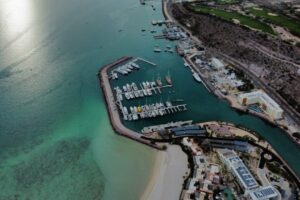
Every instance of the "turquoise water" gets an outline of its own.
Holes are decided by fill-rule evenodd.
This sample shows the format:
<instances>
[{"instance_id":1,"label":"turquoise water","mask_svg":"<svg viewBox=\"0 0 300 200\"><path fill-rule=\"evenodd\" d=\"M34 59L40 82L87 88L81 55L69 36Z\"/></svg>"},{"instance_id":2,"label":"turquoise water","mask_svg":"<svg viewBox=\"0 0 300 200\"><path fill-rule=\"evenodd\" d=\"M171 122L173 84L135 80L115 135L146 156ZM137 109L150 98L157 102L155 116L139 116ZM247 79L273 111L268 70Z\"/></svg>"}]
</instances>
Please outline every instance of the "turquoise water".
<instances>
[{"instance_id":1,"label":"turquoise water","mask_svg":"<svg viewBox=\"0 0 300 200\"><path fill-rule=\"evenodd\" d=\"M124 55L140 56L159 64L156 70L148 67L140 72L127 78L134 80L151 79L159 71L162 76L169 70L174 78L177 92L165 96L184 98L189 105L189 112L153 121L142 121L128 126L138 130L144 125L154 124L172 120L193 118L196 122L218 119L242 124L257 131L267 138L299 173L299 149L279 130L269 126L259 119L245 115L241 116L229 108L226 102L220 101L206 91L204 87L194 82L189 71L183 67L181 58L174 54L156 54L151 51L155 44L163 46L167 42L162 40L154 40L149 32L142 33L141 29L152 29L150 21L154 19L161 19L160 1L152 1L157 8L154 12L150 6L141 6L137 0L110 1L98 0L8 0L0 0L0 150L0 199L109 199L138 199L149 178L155 156L155 151L145 146L114 134L110 126L96 75L99 67Z\"/></svg>"}]
</instances>

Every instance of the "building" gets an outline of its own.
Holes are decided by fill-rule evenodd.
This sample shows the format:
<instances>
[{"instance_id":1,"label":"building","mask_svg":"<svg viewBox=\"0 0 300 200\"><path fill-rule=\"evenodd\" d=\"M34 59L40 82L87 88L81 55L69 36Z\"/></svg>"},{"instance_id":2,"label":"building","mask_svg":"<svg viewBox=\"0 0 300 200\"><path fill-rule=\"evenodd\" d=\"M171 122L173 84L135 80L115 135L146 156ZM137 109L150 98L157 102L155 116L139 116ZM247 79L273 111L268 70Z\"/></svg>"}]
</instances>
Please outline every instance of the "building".
<instances>
[{"instance_id":1,"label":"building","mask_svg":"<svg viewBox=\"0 0 300 200\"><path fill-rule=\"evenodd\" d=\"M263 91L261 90L257 90L249 93L242 93L238 95L238 101L241 105L245 105L258 104L263 111L264 112L274 120L281 119L283 114L283 111L278 104Z\"/></svg>"},{"instance_id":2,"label":"building","mask_svg":"<svg viewBox=\"0 0 300 200\"><path fill-rule=\"evenodd\" d=\"M213 68L213 69L218 70L220 70L224 68L224 64L218 59L216 58L212 58L211 60L211 64Z\"/></svg>"},{"instance_id":3,"label":"building","mask_svg":"<svg viewBox=\"0 0 300 200\"><path fill-rule=\"evenodd\" d=\"M245 193L246 193L251 190L259 188L259 186L257 182L253 176L243 162L239 157L233 150L225 149L219 149L218 152L219 156L223 163L225 163L228 168L232 171L232 173L236 178L242 188L244 189Z\"/></svg>"},{"instance_id":4,"label":"building","mask_svg":"<svg viewBox=\"0 0 300 200\"><path fill-rule=\"evenodd\" d=\"M247 198L250 200L276 200L281 199L280 196L279 192L273 187L271 186L267 186L265 187L261 187L258 189L250 192Z\"/></svg>"},{"instance_id":5,"label":"building","mask_svg":"<svg viewBox=\"0 0 300 200\"><path fill-rule=\"evenodd\" d=\"M174 136L175 137L185 137L192 136L206 136L207 133L206 130L201 128L200 126L196 125L189 125L187 126L183 126L175 128L171 128L170 131Z\"/></svg>"},{"instance_id":6,"label":"building","mask_svg":"<svg viewBox=\"0 0 300 200\"><path fill-rule=\"evenodd\" d=\"M252 146L250 145L249 144L247 140L235 140L217 139L206 139L204 145L208 145L209 147L218 148L223 148L232 149L237 151L246 152L248 153L252 151Z\"/></svg>"}]
</instances>

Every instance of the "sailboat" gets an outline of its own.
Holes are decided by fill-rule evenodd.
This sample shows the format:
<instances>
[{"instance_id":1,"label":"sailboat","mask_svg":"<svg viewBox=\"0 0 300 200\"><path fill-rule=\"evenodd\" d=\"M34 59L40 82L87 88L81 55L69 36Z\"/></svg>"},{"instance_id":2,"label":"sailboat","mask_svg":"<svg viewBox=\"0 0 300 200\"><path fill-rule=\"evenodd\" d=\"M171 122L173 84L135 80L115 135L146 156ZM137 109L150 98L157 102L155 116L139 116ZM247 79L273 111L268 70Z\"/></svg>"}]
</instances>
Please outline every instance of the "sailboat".
<instances>
[{"instance_id":1,"label":"sailboat","mask_svg":"<svg viewBox=\"0 0 300 200\"><path fill-rule=\"evenodd\" d=\"M170 85L172 85L172 81L169 71L168 72L168 73L165 78L167 83Z\"/></svg>"},{"instance_id":2,"label":"sailboat","mask_svg":"<svg viewBox=\"0 0 300 200\"><path fill-rule=\"evenodd\" d=\"M162 82L160 77L159 74L156 80L156 82L158 86L162 86Z\"/></svg>"}]
</instances>

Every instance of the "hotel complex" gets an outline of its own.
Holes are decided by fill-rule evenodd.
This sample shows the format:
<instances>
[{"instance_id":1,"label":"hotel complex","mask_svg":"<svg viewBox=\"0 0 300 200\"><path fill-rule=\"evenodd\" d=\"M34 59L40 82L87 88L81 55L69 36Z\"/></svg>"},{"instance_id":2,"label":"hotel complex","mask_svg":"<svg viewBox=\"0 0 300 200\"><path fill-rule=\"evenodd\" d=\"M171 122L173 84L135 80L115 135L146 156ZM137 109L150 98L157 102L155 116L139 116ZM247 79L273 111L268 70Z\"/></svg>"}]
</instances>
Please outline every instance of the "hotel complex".
<instances>
[{"instance_id":1,"label":"hotel complex","mask_svg":"<svg viewBox=\"0 0 300 200\"><path fill-rule=\"evenodd\" d=\"M277 103L267 95L264 91L260 90L258 90L248 93L242 93L238 95L238 102L243 105L259 104L260 108L270 117L275 120L283 118L282 117L283 111Z\"/></svg>"},{"instance_id":2,"label":"hotel complex","mask_svg":"<svg viewBox=\"0 0 300 200\"><path fill-rule=\"evenodd\" d=\"M281 199L279 193L274 187L270 185L266 186L263 187L259 185L249 170L245 165L238 155L233 150L225 149L219 149L218 152L219 156L221 160L228 168L236 178L240 186L243 188L245 197L250 200L266 200L268 199L277 200Z\"/></svg>"}]
</instances>

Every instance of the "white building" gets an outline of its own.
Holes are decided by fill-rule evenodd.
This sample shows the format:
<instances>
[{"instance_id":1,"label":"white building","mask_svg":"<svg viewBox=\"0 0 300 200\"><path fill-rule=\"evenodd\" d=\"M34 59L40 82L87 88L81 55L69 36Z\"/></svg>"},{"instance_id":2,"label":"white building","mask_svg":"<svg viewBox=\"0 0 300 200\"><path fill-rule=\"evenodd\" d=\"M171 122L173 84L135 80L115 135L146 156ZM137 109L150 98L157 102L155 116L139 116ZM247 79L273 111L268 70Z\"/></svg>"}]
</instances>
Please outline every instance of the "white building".
<instances>
[{"instance_id":1,"label":"white building","mask_svg":"<svg viewBox=\"0 0 300 200\"><path fill-rule=\"evenodd\" d=\"M218 152L220 158L232 172L232 173L237 179L239 183L245 191L247 194L247 190L248 191L259 188L259 186L257 182L253 176L243 162L237 155L233 150L225 149L219 149Z\"/></svg>"},{"instance_id":2,"label":"white building","mask_svg":"<svg viewBox=\"0 0 300 200\"><path fill-rule=\"evenodd\" d=\"M248 196L248 199L251 200L276 200L281 199L281 195L279 193L274 187L270 186L265 186L267 187L262 187L256 190L250 192Z\"/></svg>"},{"instance_id":3,"label":"white building","mask_svg":"<svg viewBox=\"0 0 300 200\"><path fill-rule=\"evenodd\" d=\"M242 93L238 95L238 102L242 105L259 104L263 111L267 114L272 118L276 120L277 119L281 119L282 117L283 111L278 104L263 91L261 90L257 90L249 93Z\"/></svg>"},{"instance_id":4,"label":"white building","mask_svg":"<svg viewBox=\"0 0 300 200\"><path fill-rule=\"evenodd\" d=\"M212 67L217 70L220 70L224 68L224 64L218 59L216 58L212 58L211 61Z\"/></svg>"},{"instance_id":5,"label":"white building","mask_svg":"<svg viewBox=\"0 0 300 200\"><path fill-rule=\"evenodd\" d=\"M237 179L239 183L244 190L244 194L247 199L252 200L281 200L281 196L279 192L272 186L271 185L262 187L258 185L257 181L255 179L243 162L235 152L235 151L227 149L218 149L217 151L221 159L231 171L232 173Z\"/></svg>"}]
</instances>

